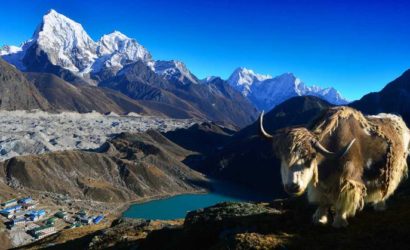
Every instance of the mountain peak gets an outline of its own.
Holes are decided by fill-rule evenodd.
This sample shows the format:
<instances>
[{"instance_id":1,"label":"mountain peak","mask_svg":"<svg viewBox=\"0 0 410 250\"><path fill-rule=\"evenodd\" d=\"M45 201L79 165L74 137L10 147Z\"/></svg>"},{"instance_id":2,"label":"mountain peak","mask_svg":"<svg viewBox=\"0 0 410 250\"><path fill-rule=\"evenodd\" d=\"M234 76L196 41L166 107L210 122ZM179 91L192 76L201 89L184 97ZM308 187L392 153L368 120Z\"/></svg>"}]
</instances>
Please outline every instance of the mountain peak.
<instances>
[{"instance_id":1,"label":"mountain peak","mask_svg":"<svg viewBox=\"0 0 410 250\"><path fill-rule=\"evenodd\" d=\"M195 84L199 83L199 80L191 73L183 62L176 60L172 60L166 61L158 60L160 61L156 61L154 67L157 74L161 75L165 78L172 81L176 81L184 84L195 83Z\"/></svg>"},{"instance_id":2,"label":"mountain peak","mask_svg":"<svg viewBox=\"0 0 410 250\"><path fill-rule=\"evenodd\" d=\"M99 56L110 55L108 61L106 61L106 64L121 66L128 61L132 61L141 60L145 62L151 62L152 58L151 54L141 45L134 39L130 38L124 34L119 31L114 30L114 31L101 37L98 43L97 53Z\"/></svg>"},{"instance_id":3,"label":"mountain peak","mask_svg":"<svg viewBox=\"0 0 410 250\"><path fill-rule=\"evenodd\" d=\"M230 78L235 78L239 77L243 84L245 84L249 83L249 80L255 79L253 80L261 81L272 78L272 76L268 75L264 75L255 73L253 70L243 67L239 67L235 69L235 71L231 74Z\"/></svg>"},{"instance_id":4,"label":"mountain peak","mask_svg":"<svg viewBox=\"0 0 410 250\"><path fill-rule=\"evenodd\" d=\"M59 13L53 9L51 9L43 16L42 21L33 36L33 38L37 38L40 32L41 32L47 29L51 29L55 32L60 31L55 28L68 28L72 29L83 30L83 29L82 25L65 16L64 15Z\"/></svg>"},{"instance_id":5,"label":"mountain peak","mask_svg":"<svg viewBox=\"0 0 410 250\"><path fill-rule=\"evenodd\" d=\"M253 85L255 82L259 82L273 78L269 75L266 75L256 74L253 70L245 68L246 67L237 67L228 79L227 82L237 90L241 92L245 97L249 94L252 83Z\"/></svg>"},{"instance_id":6,"label":"mountain peak","mask_svg":"<svg viewBox=\"0 0 410 250\"><path fill-rule=\"evenodd\" d=\"M124 39L130 39L130 38L121 32L116 30L113 31L109 33L104 35L103 37L113 37L122 39L126 40Z\"/></svg>"},{"instance_id":7,"label":"mountain peak","mask_svg":"<svg viewBox=\"0 0 410 250\"><path fill-rule=\"evenodd\" d=\"M203 84L209 83L217 79L221 79L222 80L219 76L208 76L206 77L199 82Z\"/></svg>"},{"instance_id":8,"label":"mountain peak","mask_svg":"<svg viewBox=\"0 0 410 250\"><path fill-rule=\"evenodd\" d=\"M86 32L80 24L63 15L52 9L43 16L41 24L38 27L33 35L33 40L35 40L39 48L45 52L53 65L61 65L65 68L73 72L83 72L90 68L91 63L95 60L95 56L93 52L96 48L96 44Z\"/></svg>"},{"instance_id":9,"label":"mountain peak","mask_svg":"<svg viewBox=\"0 0 410 250\"><path fill-rule=\"evenodd\" d=\"M47 12L45 15L54 14L59 14L56 10L52 9L51 9L48 11Z\"/></svg>"}]
</instances>

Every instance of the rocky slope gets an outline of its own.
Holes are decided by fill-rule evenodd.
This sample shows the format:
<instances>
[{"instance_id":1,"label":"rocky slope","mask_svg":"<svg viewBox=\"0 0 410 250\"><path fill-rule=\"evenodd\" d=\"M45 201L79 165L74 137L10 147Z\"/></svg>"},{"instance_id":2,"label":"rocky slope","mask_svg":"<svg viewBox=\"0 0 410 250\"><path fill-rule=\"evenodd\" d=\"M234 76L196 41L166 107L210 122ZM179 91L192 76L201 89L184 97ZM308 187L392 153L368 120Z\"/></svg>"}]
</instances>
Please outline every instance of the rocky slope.
<instances>
[{"instance_id":1,"label":"rocky slope","mask_svg":"<svg viewBox=\"0 0 410 250\"><path fill-rule=\"evenodd\" d=\"M287 73L274 77L267 75L263 75L255 73L251 70L242 67L237 69L232 73L227 82L249 99L259 110L269 111L277 105L295 96L316 96L330 103L338 105L344 105L348 103L348 101L342 97L340 93L333 88L321 88L317 86L306 86L301 80L297 78L291 73Z\"/></svg>"},{"instance_id":2,"label":"rocky slope","mask_svg":"<svg viewBox=\"0 0 410 250\"><path fill-rule=\"evenodd\" d=\"M146 98L149 100L135 100L119 92L112 89L94 86L82 83L69 83L54 74L48 73L35 73L31 72L23 73L0 58L0 110L30 110L37 109L54 112L73 111L83 113L94 111L105 113L113 112L119 114L125 114L132 112L144 115L149 115L184 119L196 117L201 118L205 116L196 111L190 112L182 106L177 103L174 105L162 102L158 102L151 98Z\"/></svg>"},{"instance_id":3,"label":"rocky slope","mask_svg":"<svg viewBox=\"0 0 410 250\"><path fill-rule=\"evenodd\" d=\"M190 84L194 83L198 85L199 81L196 77L196 76L191 73L183 62L178 61L174 60L168 61L163 61L159 60L155 62L154 67L155 72L163 77L168 80L175 83Z\"/></svg>"},{"instance_id":4,"label":"rocky slope","mask_svg":"<svg viewBox=\"0 0 410 250\"><path fill-rule=\"evenodd\" d=\"M88 200L106 202L118 202L127 203L133 200L158 196L197 191L206 186L206 179L200 174L190 169L181 162L192 153L169 141L159 133L151 130L145 133L133 134L122 134L103 145L98 152L71 150L35 155L14 157L0 164L0 182L5 184L9 187L33 194L40 192L45 192L65 195L71 199ZM2 189L0 193L10 189Z\"/></svg>"},{"instance_id":5,"label":"rocky slope","mask_svg":"<svg viewBox=\"0 0 410 250\"><path fill-rule=\"evenodd\" d=\"M352 103L351 102L351 106L367 114L389 113L393 113L401 115L409 127L410 121L410 70L407 70L399 77L388 84L379 92L371 93L366 95L359 100Z\"/></svg>"},{"instance_id":6,"label":"rocky slope","mask_svg":"<svg viewBox=\"0 0 410 250\"><path fill-rule=\"evenodd\" d=\"M102 82L99 86L113 89L122 93L134 99L143 100L149 100L166 104L173 107L177 107L195 117L200 117L223 124L225 123L242 127L252 122L256 117L256 109L242 96L225 82L219 78L212 81L206 84L198 84L195 82L186 83L188 78L184 78L186 82L180 82L177 77L171 82L162 78L154 72L146 65L143 62L139 61L124 67L115 77Z\"/></svg>"},{"instance_id":7,"label":"rocky slope","mask_svg":"<svg viewBox=\"0 0 410 250\"><path fill-rule=\"evenodd\" d=\"M150 101L143 102L130 98L119 92L105 88L101 88L94 86L82 84L72 84L67 82L53 74L47 73L25 73L26 77L32 82L41 94L56 111L73 111L83 113L94 111L104 114L105 113L114 112L118 114L125 114L132 112L144 115L151 115L175 118L188 118L193 117L184 112L179 109L160 104L152 105Z\"/></svg>"},{"instance_id":8,"label":"rocky slope","mask_svg":"<svg viewBox=\"0 0 410 250\"><path fill-rule=\"evenodd\" d=\"M170 140L182 147L189 150L201 153L205 155L209 155L217 151L219 147L224 145L231 137L236 131L228 128L219 126L214 123L205 123L195 124L188 128L181 128L171 131L165 133L164 135Z\"/></svg>"},{"instance_id":9,"label":"rocky slope","mask_svg":"<svg viewBox=\"0 0 410 250\"><path fill-rule=\"evenodd\" d=\"M47 102L38 91L34 85L27 81L27 80L21 72L0 58L0 109L7 110L16 110L20 109L25 110L38 109L49 110L50 108Z\"/></svg>"},{"instance_id":10,"label":"rocky slope","mask_svg":"<svg viewBox=\"0 0 410 250\"><path fill-rule=\"evenodd\" d=\"M335 229L330 226L314 226L311 221L311 216L315 208L307 203L305 197L291 199L277 200L267 203L223 203L188 213L184 221L150 221L134 219L121 219L114 222L109 228L95 231L72 240L74 231L64 231L21 249L72 249L79 246L86 249L233 249L397 249L408 249L408 233L410 233L410 194L409 183L405 183L389 201L389 208L385 211L377 212L367 207L350 220L350 225L345 229Z\"/></svg>"},{"instance_id":11,"label":"rocky slope","mask_svg":"<svg viewBox=\"0 0 410 250\"><path fill-rule=\"evenodd\" d=\"M195 121L191 120L171 119L147 116L141 116L134 113L124 116L120 116L114 113L104 115L96 112L82 114L73 112L65 112L53 114L41 111L0 111L0 139L0 161L16 156L34 154L40 154L52 151L72 150L75 149L86 150L98 148L110 138L123 132L135 133L142 132L152 129L164 132L178 128L191 126Z\"/></svg>"}]
</instances>

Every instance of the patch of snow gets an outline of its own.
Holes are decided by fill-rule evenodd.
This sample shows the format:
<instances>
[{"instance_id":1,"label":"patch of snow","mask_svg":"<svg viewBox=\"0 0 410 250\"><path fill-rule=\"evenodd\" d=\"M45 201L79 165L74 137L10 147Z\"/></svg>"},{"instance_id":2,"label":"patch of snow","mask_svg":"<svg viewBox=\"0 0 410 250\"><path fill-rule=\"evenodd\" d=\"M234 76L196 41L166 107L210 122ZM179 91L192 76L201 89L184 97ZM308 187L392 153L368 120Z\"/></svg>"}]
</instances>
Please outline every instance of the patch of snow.
<instances>
[{"instance_id":1,"label":"patch of snow","mask_svg":"<svg viewBox=\"0 0 410 250\"><path fill-rule=\"evenodd\" d=\"M200 81L200 83L204 84L214 81L216 79L221 78L217 76L209 76L205 78Z\"/></svg>"}]
</instances>

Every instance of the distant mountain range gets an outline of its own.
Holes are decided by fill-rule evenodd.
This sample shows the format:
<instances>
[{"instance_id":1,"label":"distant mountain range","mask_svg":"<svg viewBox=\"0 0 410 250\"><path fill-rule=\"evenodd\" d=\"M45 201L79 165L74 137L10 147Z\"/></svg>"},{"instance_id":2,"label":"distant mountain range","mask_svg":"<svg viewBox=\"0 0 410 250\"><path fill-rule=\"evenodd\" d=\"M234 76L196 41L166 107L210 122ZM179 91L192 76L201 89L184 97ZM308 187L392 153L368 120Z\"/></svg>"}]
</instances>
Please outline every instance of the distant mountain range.
<instances>
[{"instance_id":1,"label":"distant mountain range","mask_svg":"<svg viewBox=\"0 0 410 250\"><path fill-rule=\"evenodd\" d=\"M178 118L195 117L241 127L249 124L256 119L258 111L263 110L269 111L279 104L295 96L316 96L336 105L344 105L349 103L335 88L323 88L306 85L291 73L286 73L275 77L258 74L246 68L237 68L226 81L216 76L200 80L188 69L184 63L176 60L165 61L161 60L154 60L149 51L137 42L118 31L112 32L95 41L91 38L80 24L51 9L43 18L31 38L20 46L3 46L0 50L0 57L23 72L36 72L25 75L37 90L31 92L39 91L42 98L48 102L47 108L58 110L72 110L82 112L92 110L105 111L109 110L123 113L140 110L142 113L157 114ZM61 79L41 74L50 73ZM66 84L70 83L73 87Z\"/></svg>"},{"instance_id":2,"label":"distant mountain range","mask_svg":"<svg viewBox=\"0 0 410 250\"><path fill-rule=\"evenodd\" d=\"M295 96L316 96L329 102L336 105L344 105L349 103L335 88L326 88L324 89L317 86L313 86L309 87L291 73L286 73L275 77L254 73L254 71L246 68L241 67L234 71L227 81L232 86L239 91L246 97L260 110L270 110L279 104Z\"/></svg>"},{"instance_id":3,"label":"distant mountain range","mask_svg":"<svg viewBox=\"0 0 410 250\"><path fill-rule=\"evenodd\" d=\"M103 36L97 41L92 40L80 24L52 10L46 14L30 40L26 41L22 46L4 46L0 51L2 58L23 72L37 72L27 75L41 91L54 109L59 110L71 110L83 112L93 109L101 111L111 108L115 111L123 113L139 110L152 115L161 114L176 118L187 118L194 117L209 120L240 127L250 123L256 118L257 111L251 103L224 81L201 84L197 77L192 74L183 63L175 60L167 61L154 61L150 53L136 41L117 31ZM45 73L51 73L62 79L53 78L49 76L41 76ZM67 86L66 82L71 83L74 87Z\"/></svg>"}]
</instances>

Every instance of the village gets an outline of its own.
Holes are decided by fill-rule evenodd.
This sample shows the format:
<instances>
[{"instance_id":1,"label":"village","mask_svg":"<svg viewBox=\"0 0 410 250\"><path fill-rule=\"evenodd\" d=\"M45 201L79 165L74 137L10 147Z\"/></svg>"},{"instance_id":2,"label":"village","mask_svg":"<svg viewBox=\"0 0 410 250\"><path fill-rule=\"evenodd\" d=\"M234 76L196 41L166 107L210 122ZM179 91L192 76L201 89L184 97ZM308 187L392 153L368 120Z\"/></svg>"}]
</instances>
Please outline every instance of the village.
<instances>
[{"instance_id":1,"label":"village","mask_svg":"<svg viewBox=\"0 0 410 250\"><path fill-rule=\"evenodd\" d=\"M31 197L25 197L23 198L15 198L4 202L0 204L0 216L2 221L6 226L14 245L22 245L30 243L56 233L62 230L81 227L86 225L99 224L104 219L104 215L100 214L96 215L89 215L86 211L82 210L75 212L72 211L68 212L61 209L51 208L41 204Z\"/></svg>"}]
</instances>

